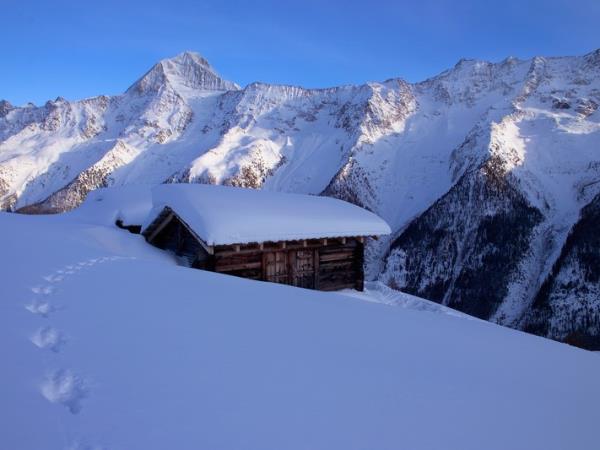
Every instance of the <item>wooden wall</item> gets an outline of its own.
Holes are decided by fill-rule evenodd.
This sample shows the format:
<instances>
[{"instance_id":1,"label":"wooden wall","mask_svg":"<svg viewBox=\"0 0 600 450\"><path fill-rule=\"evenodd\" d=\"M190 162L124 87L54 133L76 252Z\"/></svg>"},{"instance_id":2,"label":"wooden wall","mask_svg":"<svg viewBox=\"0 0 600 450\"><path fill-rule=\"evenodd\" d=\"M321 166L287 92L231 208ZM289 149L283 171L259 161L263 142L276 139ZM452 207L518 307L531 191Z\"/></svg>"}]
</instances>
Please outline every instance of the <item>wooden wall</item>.
<instances>
[{"instance_id":1,"label":"wooden wall","mask_svg":"<svg viewBox=\"0 0 600 450\"><path fill-rule=\"evenodd\" d=\"M147 239L151 239L151 244L178 255L185 264L191 267L257 280L268 281L314 289L330 291L348 288L363 290L363 281L364 247L361 238L319 239L300 241L290 241L259 244L214 246L211 254L176 216L165 214L165 221L160 225L159 232L145 234Z\"/></svg>"},{"instance_id":2,"label":"wooden wall","mask_svg":"<svg viewBox=\"0 0 600 450\"><path fill-rule=\"evenodd\" d=\"M212 270L212 264L211 257L197 240L177 218L172 218L151 242L154 246L171 252L181 257L186 266L197 268Z\"/></svg>"},{"instance_id":3,"label":"wooden wall","mask_svg":"<svg viewBox=\"0 0 600 450\"><path fill-rule=\"evenodd\" d=\"M346 244L336 243L319 248L318 289L323 290L337 290L347 288L353 288L362 291L364 275L363 271L364 255L364 245L355 239L347 240Z\"/></svg>"},{"instance_id":4,"label":"wooden wall","mask_svg":"<svg viewBox=\"0 0 600 450\"><path fill-rule=\"evenodd\" d=\"M233 246L216 246L214 257L215 265L213 271L259 280L269 281L309 288L329 291L349 288L363 290L363 279L364 247L362 243L352 238L344 241L334 239L309 241L305 244L301 242L286 242L284 249L281 242L263 246L262 250L256 246L241 246L238 250Z\"/></svg>"},{"instance_id":5,"label":"wooden wall","mask_svg":"<svg viewBox=\"0 0 600 450\"><path fill-rule=\"evenodd\" d=\"M214 257L214 265L213 270L217 272L247 278L258 280L262 280L262 253L258 252L246 252L232 253L220 252L216 250Z\"/></svg>"}]
</instances>

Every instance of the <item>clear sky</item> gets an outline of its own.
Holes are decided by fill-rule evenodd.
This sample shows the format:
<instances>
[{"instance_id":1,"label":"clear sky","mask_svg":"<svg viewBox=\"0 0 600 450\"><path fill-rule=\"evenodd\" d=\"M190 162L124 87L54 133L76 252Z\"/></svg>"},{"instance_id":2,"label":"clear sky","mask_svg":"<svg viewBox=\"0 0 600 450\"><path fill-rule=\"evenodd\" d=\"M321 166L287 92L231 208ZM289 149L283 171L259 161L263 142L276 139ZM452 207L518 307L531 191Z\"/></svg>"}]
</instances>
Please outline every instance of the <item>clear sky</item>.
<instances>
[{"instance_id":1,"label":"clear sky","mask_svg":"<svg viewBox=\"0 0 600 450\"><path fill-rule=\"evenodd\" d=\"M206 57L222 76L243 86L253 81L321 87L401 77L411 81L419 81L450 67L463 57L498 61L507 56L521 57L583 54L600 47L600 0L504 0L324 1L290 1L92 0L67 1L63 0L0 0L0 97L18 105L30 101L39 104L60 95L72 100L100 94L120 94L158 60L188 50L196 51Z\"/></svg>"}]
</instances>

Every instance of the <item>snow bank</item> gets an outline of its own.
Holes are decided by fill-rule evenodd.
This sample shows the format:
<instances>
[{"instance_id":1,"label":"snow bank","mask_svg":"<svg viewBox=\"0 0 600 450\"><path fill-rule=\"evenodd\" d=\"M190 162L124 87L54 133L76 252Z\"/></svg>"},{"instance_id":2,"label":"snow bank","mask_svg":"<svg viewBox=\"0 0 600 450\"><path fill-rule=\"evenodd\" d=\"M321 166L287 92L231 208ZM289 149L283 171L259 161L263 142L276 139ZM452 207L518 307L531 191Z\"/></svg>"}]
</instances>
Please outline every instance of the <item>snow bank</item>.
<instances>
[{"instance_id":1,"label":"snow bank","mask_svg":"<svg viewBox=\"0 0 600 450\"><path fill-rule=\"evenodd\" d=\"M290 194L232 187L194 184L169 184L155 187L152 191L153 208L144 225L148 226L165 206L170 206L208 245L216 245L274 241L321 238L386 235L391 233L390 227L380 218L372 213L349 203L332 198L308 195Z\"/></svg>"},{"instance_id":2,"label":"snow bank","mask_svg":"<svg viewBox=\"0 0 600 450\"><path fill-rule=\"evenodd\" d=\"M121 220L126 225L139 225L143 223L152 208L152 201L151 186L147 185L130 185L119 187L103 188L90 192L87 196L83 204L76 209L66 214L69 218L68 220L76 220L91 223L109 225L114 225L117 220Z\"/></svg>"},{"instance_id":3,"label":"snow bank","mask_svg":"<svg viewBox=\"0 0 600 450\"><path fill-rule=\"evenodd\" d=\"M410 294L391 289L383 283L378 281L364 282L364 291L358 291L351 289L340 290L338 293L360 299L369 302L378 303L415 310L440 314L445 314L456 317L460 317L467 320L482 320L432 301L427 300Z\"/></svg>"},{"instance_id":4,"label":"snow bank","mask_svg":"<svg viewBox=\"0 0 600 450\"><path fill-rule=\"evenodd\" d=\"M414 297L401 308L367 302L340 294L311 291L179 267L163 252L147 245L142 237L108 226L88 224L73 215L34 216L0 213L1 272L0 321L0 448L26 450L51 449L160 450L166 449L293 450L297 449L526 450L592 449L597 447L600 359L592 353L476 320L423 311Z\"/></svg>"}]
</instances>

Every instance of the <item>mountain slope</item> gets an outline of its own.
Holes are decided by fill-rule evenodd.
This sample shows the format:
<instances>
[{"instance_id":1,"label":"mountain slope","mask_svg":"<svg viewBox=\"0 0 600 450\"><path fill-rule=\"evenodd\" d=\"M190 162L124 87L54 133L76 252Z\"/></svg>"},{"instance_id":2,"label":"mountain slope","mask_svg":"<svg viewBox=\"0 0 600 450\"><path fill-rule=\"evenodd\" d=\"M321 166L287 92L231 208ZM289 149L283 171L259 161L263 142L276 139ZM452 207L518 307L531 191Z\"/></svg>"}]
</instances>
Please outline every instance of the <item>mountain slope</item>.
<instances>
[{"instance_id":1,"label":"mountain slope","mask_svg":"<svg viewBox=\"0 0 600 450\"><path fill-rule=\"evenodd\" d=\"M476 143L471 137L455 151L457 171L467 166L467 173L440 199L403 231L394 243L382 278L400 288L508 326L520 327L539 289L560 252L568 232L577 220L580 209L598 193L600 149L599 117L597 112L599 70L598 51L582 58L533 59L519 93L513 100L510 111L490 126L489 136ZM588 311L580 306L578 297L570 296L576 321L588 321ZM481 144L485 145L481 163L474 155ZM557 333L545 334L557 338ZM547 321L556 319L546 316Z\"/></svg>"},{"instance_id":2,"label":"mountain slope","mask_svg":"<svg viewBox=\"0 0 600 450\"><path fill-rule=\"evenodd\" d=\"M451 190L422 215L410 224L392 244L386 270L382 276L395 287L444 304L476 316L487 319L494 315L507 296L510 283L521 275L520 262L528 256L533 235L543 216L538 210L530 206L522 195L505 175L496 160L490 159L480 169L465 174Z\"/></svg>"},{"instance_id":3,"label":"mountain slope","mask_svg":"<svg viewBox=\"0 0 600 450\"><path fill-rule=\"evenodd\" d=\"M523 325L525 330L600 351L600 251L600 237L598 233L598 224L600 224L600 195L582 210L581 216L577 223L573 226L559 257L554 265L550 275L542 286L536 297L532 308L524 318Z\"/></svg>"},{"instance_id":4,"label":"mountain slope","mask_svg":"<svg viewBox=\"0 0 600 450\"><path fill-rule=\"evenodd\" d=\"M429 80L411 84L399 79L324 89L314 89L257 83L242 88L219 77L206 60L190 52L160 62L119 97L99 97L71 103L60 98L39 108L30 105L19 109L5 102L0 105L0 208L29 212L64 211L78 205L89 191L98 187L173 182L219 183L256 188L337 196L375 211L390 223L396 235L368 244L366 275L405 290L423 295L505 325L520 328L582 210L600 191L600 49L584 56L520 60L510 57L498 63L462 59L456 66ZM486 283L494 281L494 293L486 292Z\"/></svg>"}]
</instances>

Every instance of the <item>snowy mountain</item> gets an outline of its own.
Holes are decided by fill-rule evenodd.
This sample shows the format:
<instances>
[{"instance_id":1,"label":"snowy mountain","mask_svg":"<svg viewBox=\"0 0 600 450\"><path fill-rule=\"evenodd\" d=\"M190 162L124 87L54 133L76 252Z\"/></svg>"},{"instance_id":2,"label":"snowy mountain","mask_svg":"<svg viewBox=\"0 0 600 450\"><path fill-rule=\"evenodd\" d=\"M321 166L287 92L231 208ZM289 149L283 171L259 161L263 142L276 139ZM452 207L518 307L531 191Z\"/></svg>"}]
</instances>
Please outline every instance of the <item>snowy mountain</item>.
<instances>
[{"instance_id":1,"label":"snowy mountain","mask_svg":"<svg viewBox=\"0 0 600 450\"><path fill-rule=\"evenodd\" d=\"M242 89L220 77L204 58L190 52L160 62L119 97L102 96L71 103L60 98L41 107L15 107L5 102L0 103L0 208L28 212L64 211L79 205L88 192L99 187L172 182L218 183L274 190L336 196L373 210L391 224L396 235L369 245L367 275L385 284L505 325L560 339L576 334L588 347L600 348L597 319L600 312L600 299L574 288L560 291L561 301L553 294L542 301L542 286L555 282L563 264L581 264L579 249L568 258L566 245L600 190L600 49L585 56L523 59L508 58L498 63L462 59L456 66L431 79L413 84L397 79L362 85L320 89L254 83ZM598 291L598 281L579 266L571 276L575 285Z\"/></svg>"},{"instance_id":2,"label":"snowy mountain","mask_svg":"<svg viewBox=\"0 0 600 450\"><path fill-rule=\"evenodd\" d=\"M0 212L0 240L3 290L0 299L0 354L3 358L0 389L0 449L129 450L199 449L278 450L440 449L447 450L591 450L597 447L600 359L593 353L468 317L443 306L376 286L364 292L320 292L222 275L178 266L170 255L146 244L143 238L113 226L117 216L129 222L141 219L151 206L139 186L94 191L80 208L67 214L35 216ZM37 250L35 259L22 249L24 241Z\"/></svg>"}]
</instances>

